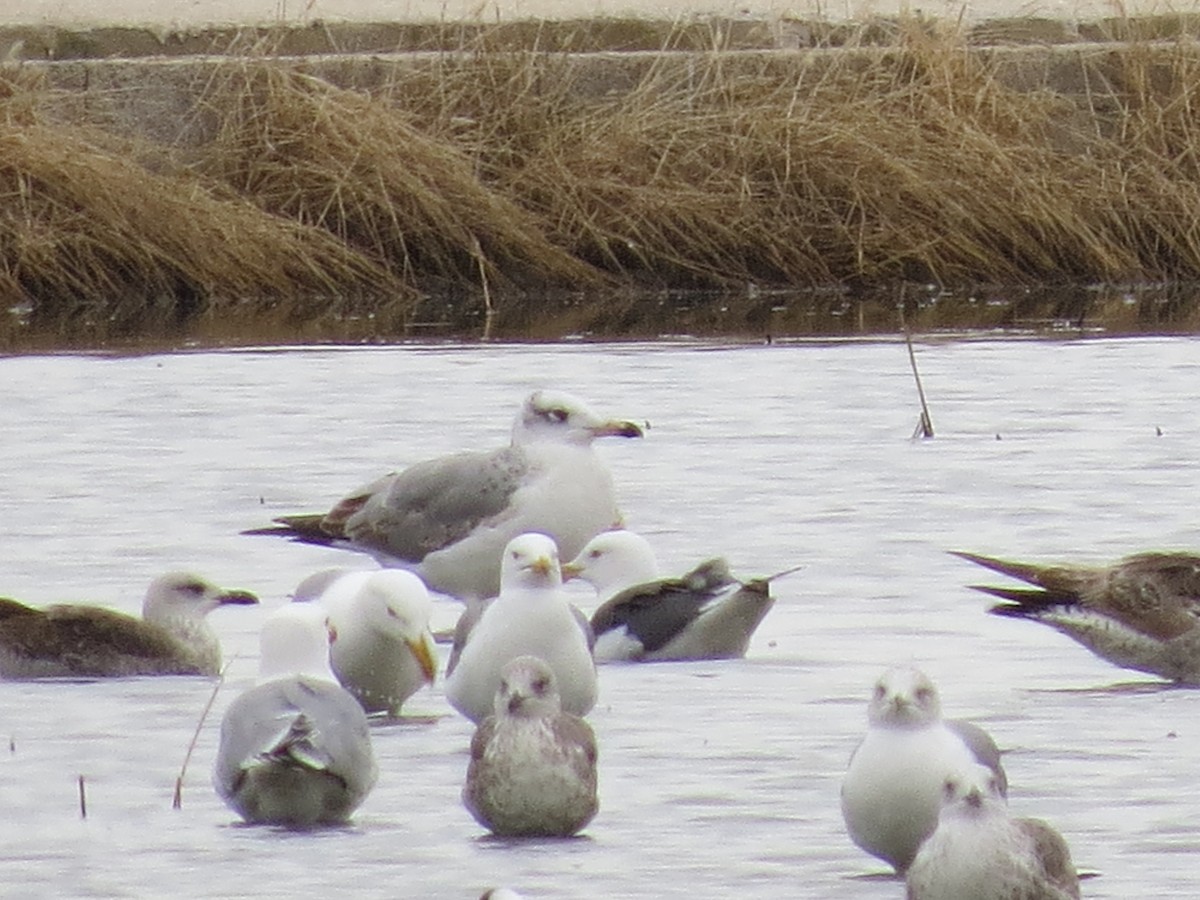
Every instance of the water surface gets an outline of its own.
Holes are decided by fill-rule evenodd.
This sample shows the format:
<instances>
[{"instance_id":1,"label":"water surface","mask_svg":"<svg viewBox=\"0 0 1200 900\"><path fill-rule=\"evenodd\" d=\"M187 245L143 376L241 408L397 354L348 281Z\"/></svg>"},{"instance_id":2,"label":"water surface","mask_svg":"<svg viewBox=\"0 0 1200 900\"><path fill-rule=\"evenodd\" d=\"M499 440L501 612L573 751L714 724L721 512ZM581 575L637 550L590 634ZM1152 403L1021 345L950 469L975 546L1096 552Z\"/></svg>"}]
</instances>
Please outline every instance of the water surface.
<instances>
[{"instance_id":1,"label":"water surface","mask_svg":"<svg viewBox=\"0 0 1200 900\"><path fill-rule=\"evenodd\" d=\"M903 887L846 839L838 808L838 782L865 722L865 695L885 665L916 662L939 682L947 714L981 720L1006 750L1014 812L1048 818L1065 834L1080 866L1101 873L1084 885L1087 898L1194 897L1200 694L1109 666L1050 629L984 615L987 600L963 587L990 575L944 553L949 547L1028 558L1104 561L1143 548L1196 547L1197 341L1163 338L1077 341L945 340L916 347L938 437L913 442L918 400L902 343L812 342L758 346L676 344L293 349L119 357L63 355L0 359L5 415L0 451L0 592L36 604L79 599L135 610L147 581L168 567L192 567L221 583L258 591L263 609L223 609L212 617L233 665L191 757L180 811L170 809L173 786L213 682L175 678L92 683L0 683L0 876L14 895L322 897L352 883L355 896L473 898L487 885L510 883L531 897L903 897ZM373 731L382 777L350 827L312 835L238 826L207 783L223 708L254 676L258 622L307 574L326 565L368 561L346 553L237 534L280 513L320 509L374 476L435 454L499 444L524 393L539 385L571 389L604 412L651 423L645 440L604 443L630 524L649 536L672 571L719 552L748 577L803 564L803 570L776 583L777 602L743 661L604 668L593 723L601 748L601 811L582 839L515 843L487 838L458 802L471 726L448 709L440 684L414 697L412 711L442 716L433 724L382 725ZM88 816L80 818L78 778L85 777ZM438 622L450 623L457 609L442 603Z\"/></svg>"}]
</instances>

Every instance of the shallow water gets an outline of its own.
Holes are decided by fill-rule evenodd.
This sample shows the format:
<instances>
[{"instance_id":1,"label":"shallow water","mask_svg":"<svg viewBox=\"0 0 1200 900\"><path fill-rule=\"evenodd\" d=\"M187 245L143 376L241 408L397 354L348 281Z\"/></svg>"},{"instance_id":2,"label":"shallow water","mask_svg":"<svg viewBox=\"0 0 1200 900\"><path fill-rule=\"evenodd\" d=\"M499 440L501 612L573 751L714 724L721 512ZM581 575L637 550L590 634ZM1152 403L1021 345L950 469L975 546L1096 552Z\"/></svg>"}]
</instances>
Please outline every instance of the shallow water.
<instances>
[{"instance_id":1,"label":"shallow water","mask_svg":"<svg viewBox=\"0 0 1200 900\"><path fill-rule=\"evenodd\" d=\"M213 682L174 678L95 683L0 684L0 879L15 896L324 896L351 882L356 896L474 898L487 885L510 883L531 897L903 897L903 886L847 840L838 809L838 781L864 725L867 689L886 664L915 661L939 682L947 714L982 720L1005 750L1014 812L1047 817L1066 835L1079 866L1100 874L1084 883L1087 898L1195 897L1194 841L1200 818L1191 781L1200 765L1200 695L1111 667L1047 628L984 615L987 600L963 587L989 574L943 552L950 547L1019 557L1106 560L1139 549L1196 546L1193 493L1200 428L1194 407L1200 362L1195 339L1175 338L1071 341L947 340L916 347L938 437L912 442L918 405L904 345L891 341L749 346L674 344L297 349L123 357L51 356L0 359L5 417L0 453L0 592L37 604L80 599L136 610L146 582L168 567L193 567L222 584L257 590L265 607L221 610L212 617L233 662L188 766L181 810L171 810L172 787ZM576 391L603 412L651 422L646 440L605 442L630 525L649 535L670 570L721 552L743 576L806 566L775 584L778 600L743 661L604 668L593 722L601 748L601 811L582 839L515 843L487 838L458 802L471 726L451 713L439 685L414 697L410 711L441 715L434 724L388 724L373 731L382 777L350 827L311 835L239 826L208 785L220 712L254 676L257 624L306 573L365 558L236 533L282 512L321 508L378 473L442 452L501 443L522 395L544 384ZM78 778L84 776L88 817L80 818ZM449 624L456 608L443 603L438 624Z\"/></svg>"}]
</instances>

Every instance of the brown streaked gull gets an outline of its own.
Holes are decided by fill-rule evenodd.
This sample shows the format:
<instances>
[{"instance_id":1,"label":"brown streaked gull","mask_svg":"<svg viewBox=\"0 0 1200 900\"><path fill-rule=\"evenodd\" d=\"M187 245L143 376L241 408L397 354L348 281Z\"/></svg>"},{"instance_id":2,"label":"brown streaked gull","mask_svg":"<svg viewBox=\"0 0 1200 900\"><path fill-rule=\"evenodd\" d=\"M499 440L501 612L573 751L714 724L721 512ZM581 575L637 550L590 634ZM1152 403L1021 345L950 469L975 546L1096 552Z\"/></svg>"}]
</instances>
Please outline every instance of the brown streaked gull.
<instances>
[{"instance_id":1,"label":"brown streaked gull","mask_svg":"<svg viewBox=\"0 0 1200 900\"><path fill-rule=\"evenodd\" d=\"M414 573L397 569L357 571L333 570L307 577L293 594L297 601L311 600L324 607L336 636L330 651L332 669L340 683L360 702L366 712L399 716L404 702L420 688L434 681L437 668L437 651L428 625L433 605L424 583Z\"/></svg>"},{"instance_id":2,"label":"brown streaked gull","mask_svg":"<svg viewBox=\"0 0 1200 900\"><path fill-rule=\"evenodd\" d=\"M277 534L304 542L345 547L372 554L383 566L412 569L435 591L466 599L486 599L499 590L500 559L507 542L522 532L536 531L551 535L565 554L574 555L594 534L622 523L611 475L591 444L601 436L641 437L642 429L630 422L603 419L577 398L561 391L539 390L525 400L514 422L510 445L490 452L465 452L426 461L376 480L344 498L325 514L286 516L276 519L277 526L250 530L246 534Z\"/></svg>"},{"instance_id":3,"label":"brown streaked gull","mask_svg":"<svg viewBox=\"0 0 1200 900\"><path fill-rule=\"evenodd\" d=\"M564 577L578 577L593 585L601 602L589 621L595 636L594 656L597 662L632 661L642 662L737 658L745 655L752 635L774 604L769 582L785 573L744 582L733 577L724 558L710 559L678 578L661 577L654 552L644 537L628 530L614 530L596 535L572 561L563 566Z\"/></svg>"},{"instance_id":4,"label":"brown streaked gull","mask_svg":"<svg viewBox=\"0 0 1200 900\"><path fill-rule=\"evenodd\" d=\"M597 747L592 729L582 718L563 712L553 671L542 659L523 655L507 663L502 669L493 712L478 726L471 742L471 757L462 794L464 804L479 823L497 835L515 837L564 837L574 835L591 821L597 811Z\"/></svg>"},{"instance_id":5,"label":"brown streaked gull","mask_svg":"<svg viewBox=\"0 0 1200 900\"><path fill-rule=\"evenodd\" d=\"M907 900L1078 900L1080 896L1079 880L1066 842L1052 826L1039 819L1012 817L992 771L976 765L969 770L949 777L944 782L942 805L936 830L922 845L906 874Z\"/></svg>"},{"instance_id":6,"label":"brown streaked gull","mask_svg":"<svg viewBox=\"0 0 1200 900\"><path fill-rule=\"evenodd\" d=\"M586 620L571 605L562 585L560 566L554 541L546 535L531 533L518 536L509 543L503 557L500 595L485 605L472 604L460 619L447 669L446 696L452 706L476 724L492 712L503 666L520 655L533 655L545 661L554 672L565 712L584 716L594 705L597 693L597 677Z\"/></svg>"},{"instance_id":7,"label":"brown streaked gull","mask_svg":"<svg viewBox=\"0 0 1200 900\"><path fill-rule=\"evenodd\" d=\"M841 787L841 808L848 833L857 846L892 865L901 874L910 864L922 842L936 828L945 779L978 763L994 774L1002 794L1008 788L997 747L988 734L970 722L942 719L938 691L926 674L911 667L895 667L885 671L875 684L868 707L869 730L853 753Z\"/></svg>"},{"instance_id":8,"label":"brown streaked gull","mask_svg":"<svg viewBox=\"0 0 1200 900\"><path fill-rule=\"evenodd\" d=\"M220 642L205 617L220 606L258 603L256 597L247 591L222 589L195 574L172 571L153 580L144 596L141 619L114 610L82 604L60 604L38 609L7 599L0 600L0 678L17 679L56 677L121 677L151 675L217 675L221 665Z\"/></svg>"},{"instance_id":9,"label":"brown streaked gull","mask_svg":"<svg viewBox=\"0 0 1200 900\"><path fill-rule=\"evenodd\" d=\"M337 683L329 663L329 639L336 638L329 626L325 611L316 604L290 603L277 610L264 621L260 636L261 655L258 683L236 698L224 714L213 775L214 788L224 801L247 822L301 828L343 823L363 801L376 781L377 771L366 715L356 699Z\"/></svg>"},{"instance_id":10,"label":"brown streaked gull","mask_svg":"<svg viewBox=\"0 0 1200 900\"><path fill-rule=\"evenodd\" d=\"M1119 666L1156 675L1174 682L1200 686L1200 556L1181 552L1149 552L1128 556L1108 566L1054 565L1013 562L961 551L951 551L955 555L1034 586L1026 588L970 585L975 589L1006 601L990 608L993 614L1045 623L1076 641L1100 657Z\"/></svg>"}]
</instances>

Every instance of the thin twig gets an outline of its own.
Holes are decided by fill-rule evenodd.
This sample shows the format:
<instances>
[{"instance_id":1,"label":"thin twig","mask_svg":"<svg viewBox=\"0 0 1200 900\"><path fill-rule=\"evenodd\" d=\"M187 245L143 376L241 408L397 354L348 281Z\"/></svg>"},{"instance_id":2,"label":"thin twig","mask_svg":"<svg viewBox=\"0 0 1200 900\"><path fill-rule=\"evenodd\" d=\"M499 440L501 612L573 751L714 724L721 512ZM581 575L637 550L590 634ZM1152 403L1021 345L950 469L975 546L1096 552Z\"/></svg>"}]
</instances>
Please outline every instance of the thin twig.
<instances>
[{"instance_id":1,"label":"thin twig","mask_svg":"<svg viewBox=\"0 0 1200 900\"><path fill-rule=\"evenodd\" d=\"M85 779L82 774L78 776L78 785L79 801L80 815L82 819L87 819L87 809L85 789Z\"/></svg>"},{"instance_id":2,"label":"thin twig","mask_svg":"<svg viewBox=\"0 0 1200 900\"><path fill-rule=\"evenodd\" d=\"M913 434L914 439L918 436L928 439L935 436L923 386L917 364L910 330L905 319L903 304L904 300L902 287L899 307L901 322L904 333L912 370L915 379L921 406L921 412L918 424Z\"/></svg>"},{"instance_id":3,"label":"thin twig","mask_svg":"<svg viewBox=\"0 0 1200 900\"><path fill-rule=\"evenodd\" d=\"M218 679L202 712L187 749L180 773L175 783L172 808L178 810L182 808L182 787L187 768L204 723L215 701L217 695L224 682L226 673L229 667L237 657L235 656L228 661L219 673Z\"/></svg>"}]
</instances>

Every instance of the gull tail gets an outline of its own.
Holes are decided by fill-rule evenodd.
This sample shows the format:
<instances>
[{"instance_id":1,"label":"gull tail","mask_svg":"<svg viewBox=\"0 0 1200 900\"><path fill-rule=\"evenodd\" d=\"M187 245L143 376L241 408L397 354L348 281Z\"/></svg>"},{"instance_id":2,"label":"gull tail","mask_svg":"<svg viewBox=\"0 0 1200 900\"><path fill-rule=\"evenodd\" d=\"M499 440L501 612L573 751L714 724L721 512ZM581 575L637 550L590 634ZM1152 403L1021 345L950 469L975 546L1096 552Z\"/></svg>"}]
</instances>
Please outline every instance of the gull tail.
<instances>
[{"instance_id":1,"label":"gull tail","mask_svg":"<svg viewBox=\"0 0 1200 900\"><path fill-rule=\"evenodd\" d=\"M265 535L283 537L298 542L326 546L332 546L338 538L323 528L324 514L302 514L279 517L273 520L273 525L240 531L241 535Z\"/></svg>"}]
</instances>

